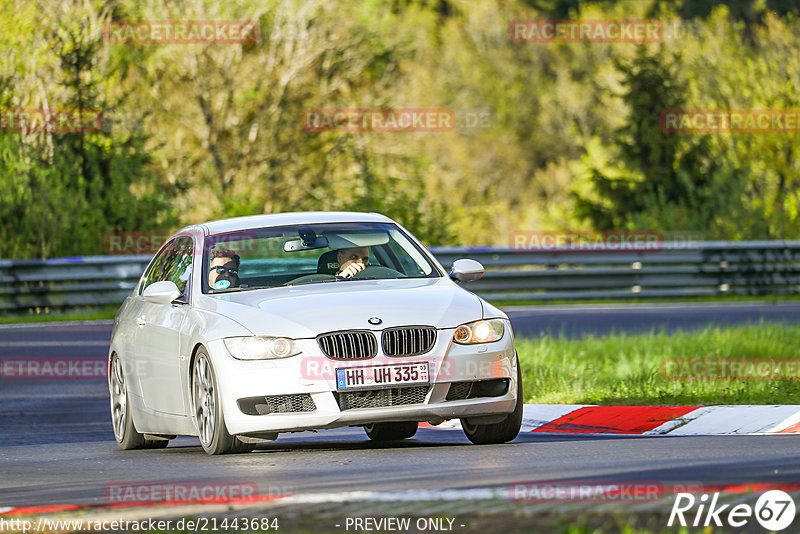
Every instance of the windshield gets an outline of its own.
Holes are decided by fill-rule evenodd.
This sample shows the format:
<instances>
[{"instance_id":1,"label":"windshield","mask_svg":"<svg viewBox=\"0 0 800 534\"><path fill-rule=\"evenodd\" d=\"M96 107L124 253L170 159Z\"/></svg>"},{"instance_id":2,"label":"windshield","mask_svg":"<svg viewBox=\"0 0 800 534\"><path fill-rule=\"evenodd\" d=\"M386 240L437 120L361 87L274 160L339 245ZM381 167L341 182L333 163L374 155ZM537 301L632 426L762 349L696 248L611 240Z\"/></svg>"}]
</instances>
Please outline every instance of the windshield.
<instances>
[{"instance_id":1,"label":"windshield","mask_svg":"<svg viewBox=\"0 0 800 534\"><path fill-rule=\"evenodd\" d=\"M435 277L440 275L425 255L396 225L385 223L330 223L257 229L207 236L203 262L204 268L203 293L215 293L284 286L332 282L346 283L354 280Z\"/></svg>"}]
</instances>

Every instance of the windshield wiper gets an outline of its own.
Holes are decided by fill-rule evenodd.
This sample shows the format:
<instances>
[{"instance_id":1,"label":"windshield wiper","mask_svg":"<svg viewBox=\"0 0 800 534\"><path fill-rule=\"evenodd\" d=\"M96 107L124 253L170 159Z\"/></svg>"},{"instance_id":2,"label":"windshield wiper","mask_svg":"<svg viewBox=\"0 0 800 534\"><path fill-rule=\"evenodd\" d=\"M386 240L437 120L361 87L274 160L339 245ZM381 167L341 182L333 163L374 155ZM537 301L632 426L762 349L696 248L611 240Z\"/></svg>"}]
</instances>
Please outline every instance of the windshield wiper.
<instances>
[{"instance_id":1,"label":"windshield wiper","mask_svg":"<svg viewBox=\"0 0 800 534\"><path fill-rule=\"evenodd\" d=\"M224 289L218 290L220 289L215 289L212 294L221 294L229 292L233 292L244 291L254 289L261 289L277 287L278 286L248 286L246 287L232 287Z\"/></svg>"},{"instance_id":2,"label":"windshield wiper","mask_svg":"<svg viewBox=\"0 0 800 534\"><path fill-rule=\"evenodd\" d=\"M328 279L308 281L304 281L295 283L287 284L286 283L284 287L290 287L298 285L302 285L319 283L336 282L341 280L335 278L333 279Z\"/></svg>"}]
</instances>

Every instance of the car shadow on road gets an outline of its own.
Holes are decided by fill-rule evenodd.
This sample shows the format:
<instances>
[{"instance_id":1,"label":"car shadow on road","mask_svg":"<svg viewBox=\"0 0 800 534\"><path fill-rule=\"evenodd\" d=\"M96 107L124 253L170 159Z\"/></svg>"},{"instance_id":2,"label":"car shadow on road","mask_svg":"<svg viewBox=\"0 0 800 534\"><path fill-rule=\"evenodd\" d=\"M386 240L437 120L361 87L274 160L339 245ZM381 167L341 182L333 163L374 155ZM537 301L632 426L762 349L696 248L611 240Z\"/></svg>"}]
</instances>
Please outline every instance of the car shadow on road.
<instances>
[{"instance_id":1,"label":"car shadow on road","mask_svg":"<svg viewBox=\"0 0 800 534\"><path fill-rule=\"evenodd\" d=\"M298 436L281 436L278 440L257 445L253 453L258 454L272 454L310 451L333 452L341 451L374 450L428 449L448 447L498 447L553 443L575 443L617 441L631 443L637 440L657 440L665 445L686 447L710 438L751 439L760 439L756 436L648 436L626 434L555 433L523 432L514 440L507 444L477 446L470 443L462 431L455 429L421 429L415 437L403 440L383 442L371 441L360 432L348 431L323 431L317 434ZM181 438L162 451L177 454L203 452L196 438ZM762 439L792 439L788 436L761 436Z\"/></svg>"},{"instance_id":2,"label":"car shadow on road","mask_svg":"<svg viewBox=\"0 0 800 534\"><path fill-rule=\"evenodd\" d=\"M448 431L431 431L427 429L420 429L419 433L413 438L402 440L382 442L376 442L369 439L364 435L363 431L345 430L322 431L312 434L280 436L278 440L257 445L252 454L267 454L312 451L330 452L364 450L434 448L471 445L464 435L460 430ZM199 452L204 453L197 438L183 437L170 443L169 447L160 451L167 453L174 454Z\"/></svg>"}]
</instances>

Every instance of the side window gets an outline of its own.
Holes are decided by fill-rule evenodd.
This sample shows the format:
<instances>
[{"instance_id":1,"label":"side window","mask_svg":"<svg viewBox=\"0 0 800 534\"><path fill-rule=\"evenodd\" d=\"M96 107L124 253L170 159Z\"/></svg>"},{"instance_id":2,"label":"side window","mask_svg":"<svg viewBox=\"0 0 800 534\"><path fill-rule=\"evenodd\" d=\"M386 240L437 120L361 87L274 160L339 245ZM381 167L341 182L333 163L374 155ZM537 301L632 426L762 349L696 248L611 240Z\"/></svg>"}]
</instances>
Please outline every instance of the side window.
<instances>
[{"instance_id":1,"label":"side window","mask_svg":"<svg viewBox=\"0 0 800 534\"><path fill-rule=\"evenodd\" d=\"M168 243L152 261L146 275L145 281L140 290L144 291L145 288L161 279L160 276L164 269L164 263L169 252L174 247L174 240Z\"/></svg>"},{"instance_id":2,"label":"side window","mask_svg":"<svg viewBox=\"0 0 800 534\"><path fill-rule=\"evenodd\" d=\"M191 237L185 236L177 238L172 246L168 248L168 253L165 260L163 273L158 279L170 281L176 284L181 293L184 293L191 273L192 259L192 241Z\"/></svg>"},{"instance_id":3,"label":"side window","mask_svg":"<svg viewBox=\"0 0 800 534\"><path fill-rule=\"evenodd\" d=\"M181 292L185 292L191 271L192 259L192 238L187 236L181 236L168 243L153 261L147 274L145 282L142 287L142 291L147 287L155 282L167 280L174 282Z\"/></svg>"}]
</instances>

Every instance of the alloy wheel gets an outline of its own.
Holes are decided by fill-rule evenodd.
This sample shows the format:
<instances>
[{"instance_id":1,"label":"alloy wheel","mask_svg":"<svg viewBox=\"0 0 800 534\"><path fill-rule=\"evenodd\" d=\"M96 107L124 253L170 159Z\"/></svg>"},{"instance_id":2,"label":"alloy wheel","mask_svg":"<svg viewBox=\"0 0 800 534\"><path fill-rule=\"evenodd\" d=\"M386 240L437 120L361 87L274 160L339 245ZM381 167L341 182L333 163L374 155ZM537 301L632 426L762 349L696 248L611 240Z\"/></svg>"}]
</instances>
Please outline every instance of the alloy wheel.
<instances>
[{"instance_id":1,"label":"alloy wheel","mask_svg":"<svg viewBox=\"0 0 800 534\"><path fill-rule=\"evenodd\" d=\"M112 361L110 377L111 408L114 433L118 442L122 442L125 437L125 430L127 410L127 398L126 387L123 372L122 365L119 357L115 355Z\"/></svg>"},{"instance_id":2,"label":"alloy wheel","mask_svg":"<svg viewBox=\"0 0 800 534\"><path fill-rule=\"evenodd\" d=\"M200 354L194 368L193 390L195 413L197 424L199 437L204 446L210 446L214 436L215 426L215 391L213 375L208 361L205 355Z\"/></svg>"}]
</instances>

